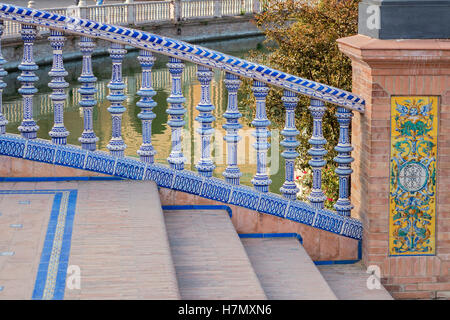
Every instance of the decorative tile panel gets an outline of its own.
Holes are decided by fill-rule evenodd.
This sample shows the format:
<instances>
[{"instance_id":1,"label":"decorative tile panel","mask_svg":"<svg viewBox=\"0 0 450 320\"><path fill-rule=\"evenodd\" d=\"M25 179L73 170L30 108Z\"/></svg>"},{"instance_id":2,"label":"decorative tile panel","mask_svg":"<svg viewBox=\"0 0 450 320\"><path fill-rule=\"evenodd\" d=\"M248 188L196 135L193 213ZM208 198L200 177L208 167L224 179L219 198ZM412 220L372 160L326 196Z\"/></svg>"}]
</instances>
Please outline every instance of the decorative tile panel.
<instances>
[{"instance_id":1,"label":"decorative tile panel","mask_svg":"<svg viewBox=\"0 0 450 320\"><path fill-rule=\"evenodd\" d=\"M16 137L12 135L2 135L2 139L0 141L0 154L14 157L18 157L22 158L24 155L26 143L26 140L14 138Z\"/></svg>"},{"instance_id":2,"label":"decorative tile panel","mask_svg":"<svg viewBox=\"0 0 450 320\"><path fill-rule=\"evenodd\" d=\"M53 163L55 153L57 146L53 144L47 142L43 140L37 139L31 140L31 138L28 142L24 157L25 159L48 163Z\"/></svg>"},{"instance_id":3,"label":"decorative tile panel","mask_svg":"<svg viewBox=\"0 0 450 320\"><path fill-rule=\"evenodd\" d=\"M161 187L170 188L172 187L173 179L175 174L174 174L173 170L163 166L153 164L148 166L145 173L144 180L150 180L155 181L156 184Z\"/></svg>"},{"instance_id":4,"label":"decorative tile panel","mask_svg":"<svg viewBox=\"0 0 450 320\"><path fill-rule=\"evenodd\" d=\"M339 217L336 217L334 213L325 209L319 209L317 211L313 226L319 228L323 230L332 232L337 233L342 229L343 221L343 219L339 219Z\"/></svg>"},{"instance_id":5,"label":"decorative tile panel","mask_svg":"<svg viewBox=\"0 0 450 320\"><path fill-rule=\"evenodd\" d=\"M89 170L98 172L106 174L113 174L114 172L115 163L115 159L107 154L102 152L89 152L87 156L87 158L85 166L85 170Z\"/></svg>"},{"instance_id":6,"label":"decorative tile panel","mask_svg":"<svg viewBox=\"0 0 450 320\"><path fill-rule=\"evenodd\" d=\"M302 223L308 225L312 225L314 221L315 211L317 211L310 206L299 201L291 201L288 210L286 214L286 218L294 221Z\"/></svg>"},{"instance_id":7,"label":"decorative tile panel","mask_svg":"<svg viewBox=\"0 0 450 320\"><path fill-rule=\"evenodd\" d=\"M133 159L123 158L118 158L116 164L115 175L121 177L129 179L138 180L142 180L143 178L146 166L144 162L138 161Z\"/></svg>"},{"instance_id":8,"label":"decorative tile panel","mask_svg":"<svg viewBox=\"0 0 450 320\"><path fill-rule=\"evenodd\" d=\"M342 230L340 234L344 236L356 239L362 239L363 228L361 223L359 220L353 219L344 219L343 222Z\"/></svg>"},{"instance_id":9,"label":"decorative tile panel","mask_svg":"<svg viewBox=\"0 0 450 320\"><path fill-rule=\"evenodd\" d=\"M86 151L80 149L76 149L68 147L62 145L57 148L55 157L54 164L67 166L80 169L84 169L84 164L86 157Z\"/></svg>"},{"instance_id":10,"label":"decorative tile panel","mask_svg":"<svg viewBox=\"0 0 450 320\"><path fill-rule=\"evenodd\" d=\"M177 173L174 181L173 188L175 190L186 192L192 194L199 195L201 191L202 187L203 179L201 176L197 175L185 170L178 172Z\"/></svg>"},{"instance_id":11,"label":"decorative tile panel","mask_svg":"<svg viewBox=\"0 0 450 320\"><path fill-rule=\"evenodd\" d=\"M280 217L284 217L286 208L287 208L288 200L274 194L269 194L265 193L261 195L261 197L257 211L259 212L271 214Z\"/></svg>"},{"instance_id":12,"label":"decorative tile panel","mask_svg":"<svg viewBox=\"0 0 450 320\"><path fill-rule=\"evenodd\" d=\"M411 96L409 97L391 97L391 153L390 157L389 232L389 255L435 255L436 189L437 163L438 107L438 97L432 96Z\"/></svg>"},{"instance_id":13,"label":"decorative tile panel","mask_svg":"<svg viewBox=\"0 0 450 320\"><path fill-rule=\"evenodd\" d=\"M238 187L234 187L230 198L229 203L253 210L257 210L258 208L259 201L260 197L259 193L255 192L254 190L244 186L240 186Z\"/></svg>"},{"instance_id":14,"label":"decorative tile panel","mask_svg":"<svg viewBox=\"0 0 450 320\"><path fill-rule=\"evenodd\" d=\"M203 185L202 190L200 195L206 198L223 202L227 203L229 199L231 191L231 185L218 179L215 178L205 179Z\"/></svg>"}]
</instances>

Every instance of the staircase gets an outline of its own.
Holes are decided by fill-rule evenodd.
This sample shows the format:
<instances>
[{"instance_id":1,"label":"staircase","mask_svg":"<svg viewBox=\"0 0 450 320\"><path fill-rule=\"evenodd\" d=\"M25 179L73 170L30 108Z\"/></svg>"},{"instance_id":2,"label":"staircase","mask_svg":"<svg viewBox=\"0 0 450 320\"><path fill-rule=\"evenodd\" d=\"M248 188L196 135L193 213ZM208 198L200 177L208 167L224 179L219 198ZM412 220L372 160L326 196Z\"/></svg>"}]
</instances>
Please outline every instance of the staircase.
<instances>
[{"instance_id":1,"label":"staircase","mask_svg":"<svg viewBox=\"0 0 450 320\"><path fill-rule=\"evenodd\" d=\"M163 211L156 184L152 182L108 181L88 181L48 182L5 182L0 184L0 299L204 299L234 300L247 299L363 299L369 289L359 288L356 296L341 288L355 279L364 280L362 273L351 266L339 266L351 270L339 281L342 270L318 269L296 238L246 238L237 234L226 210L220 209L198 210L188 209ZM376 298L391 298L384 288ZM79 287L77 287L77 267L79 272Z\"/></svg>"}]
</instances>

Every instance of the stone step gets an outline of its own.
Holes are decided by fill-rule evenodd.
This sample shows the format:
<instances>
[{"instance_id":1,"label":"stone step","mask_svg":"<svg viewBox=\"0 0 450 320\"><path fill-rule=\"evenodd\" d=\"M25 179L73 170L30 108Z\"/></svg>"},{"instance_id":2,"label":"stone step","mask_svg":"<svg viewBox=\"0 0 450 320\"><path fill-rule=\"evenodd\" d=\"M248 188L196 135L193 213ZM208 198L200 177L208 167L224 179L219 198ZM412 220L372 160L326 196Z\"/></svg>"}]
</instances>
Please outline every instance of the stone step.
<instances>
[{"instance_id":1,"label":"stone step","mask_svg":"<svg viewBox=\"0 0 450 320\"><path fill-rule=\"evenodd\" d=\"M157 187L154 182L112 181L100 181L78 182L70 182L2 183L0 198L0 243L4 245L1 251L15 252L13 256L0 256L0 285L4 288L0 292L0 299L173 299L179 299L179 292ZM66 279L59 280L59 274L64 273L68 266L67 280L71 283L71 288L65 287ZM10 224L22 224L21 228L10 228ZM56 252L59 256L54 259L47 256ZM63 226L52 230L52 223ZM60 246L60 252L52 250ZM59 230L62 237L57 241ZM79 274L79 289L76 279ZM54 290L49 290L53 285Z\"/></svg>"},{"instance_id":2,"label":"stone step","mask_svg":"<svg viewBox=\"0 0 450 320\"><path fill-rule=\"evenodd\" d=\"M343 264L319 265L318 268L325 279L333 291L340 300L393 300L392 296L389 293L383 286L368 288L367 284L370 274L367 273L365 268L361 262L353 264ZM369 280L370 284L374 283Z\"/></svg>"},{"instance_id":3,"label":"stone step","mask_svg":"<svg viewBox=\"0 0 450 320\"><path fill-rule=\"evenodd\" d=\"M165 210L164 214L169 240L178 281L181 298L190 300L209 299L223 300L266 299L266 296L248 258L245 250L231 222L230 218L225 210Z\"/></svg>"},{"instance_id":4,"label":"stone step","mask_svg":"<svg viewBox=\"0 0 450 320\"><path fill-rule=\"evenodd\" d=\"M267 238L241 238L243 244L254 269L268 299L275 300L335 300L336 296L331 289L303 247L297 239L292 237L287 238L279 237L271 237Z\"/></svg>"}]
</instances>

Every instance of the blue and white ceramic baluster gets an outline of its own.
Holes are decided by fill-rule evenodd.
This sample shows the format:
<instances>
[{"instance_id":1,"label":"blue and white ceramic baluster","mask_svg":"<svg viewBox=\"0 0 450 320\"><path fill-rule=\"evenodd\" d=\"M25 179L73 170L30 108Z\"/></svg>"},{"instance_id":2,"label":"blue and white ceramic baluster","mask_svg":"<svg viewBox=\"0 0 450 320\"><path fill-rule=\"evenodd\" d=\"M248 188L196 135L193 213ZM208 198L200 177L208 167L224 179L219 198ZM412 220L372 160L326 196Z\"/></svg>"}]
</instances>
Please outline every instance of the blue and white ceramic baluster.
<instances>
[{"instance_id":1,"label":"blue and white ceramic baluster","mask_svg":"<svg viewBox=\"0 0 450 320\"><path fill-rule=\"evenodd\" d=\"M64 69L62 53L62 49L66 40L66 38L63 33L59 31L51 30L49 38L50 43L53 49L53 64L48 76L52 77L52 79L48 85L53 91L50 97L53 103L54 109L54 124L49 134L51 137L53 143L65 145L67 142L67 137L69 134L68 130L64 127L64 103L67 97L65 90L68 86L68 84L64 78L69 73Z\"/></svg>"},{"instance_id":2,"label":"blue and white ceramic baluster","mask_svg":"<svg viewBox=\"0 0 450 320\"><path fill-rule=\"evenodd\" d=\"M0 134L5 134L6 130L6 126L8 122L4 116L3 113L3 107L2 98L3 90L6 86L6 84L3 80L3 79L7 74L8 73L4 70L3 66L6 62L1 52L1 41L0 43ZM4 30L4 25L3 20L0 20L0 40Z\"/></svg>"},{"instance_id":3,"label":"blue and white ceramic baluster","mask_svg":"<svg viewBox=\"0 0 450 320\"><path fill-rule=\"evenodd\" d=\"M171 75L172 83L171 93L167 100L169 107L166 111L171 117L168 122L168 124L171 128L172 132L171 134L172 146L171 152L167 160L171 168L179 170L183 170L186 159L183 154L181 141L182 135L182 130L185 124L184 115L187 112L183 105L186 100L182 95L181 78L184 67L184 63L179 59L170 57L167 66Z\"/></svg>"},{"instance_id":4,"label":"blue and white ceramic baluster","mask_svg":"<svg viewBox=\"0 0 450 320\"><path fill-rule=\"evenodd\" d=\"M350 142L350 134L349 130L351 121L353 115L352 111L342 107L337 107L336 115L340 126L340 134L338 143L335 149L339 154L333 160L339 165L335 170L339 177L339 198L334 206L338 214L345 216L350 216L353 206L351 203L349 198L350 176L353 171L351 168L351 164L354 160L351 155L353 148Z\"/></svg>"},{"instance_id":5,"label":"blue and white ceramic baluster","mask_svg":"<svg viewBox=\"0 0 450 320\"><path fill-rule=\"evenodd\" d=\"M296 137L299 133L295 125L295 109L299 100L296 93L291 91L285 90L282 99L286 111L285 126L281 133L286 138L280 143L285 149L281 154L285 161L285 181L283 185L280 189L280 192L288 199L295 200L299 189L294 181L295 160L299 155L296 150L300 143L297 141Z\"/></svg>"},{"instance_id":6,"label":"blue and white ceramic baluster","mask_svg":"<svg viewBox=\"0 0 450 320\"><path fill-rule=\"evenodd\" d=\"M199 122L200 126L196 131L200 134L201 142L201 157L196 166L197 170L201 176L211 177L215 166L211 158L211 137L214 132L214 130L211 125L215 118L211 112L216 108L211 104L210 91L210 84L213 76L213 72L210 68L199 65L197 67L197 76L201 86L201 99L196 108L200 113L195 120Z\"/></svg>"},{"instance_id":7,"label":"blue and white ceramic baluster","mask_svg":"<svg viewBox=\"0 0 450 320\"><path fill-rule=\"evenodd\" d=\"M140 157L141 162L154 163L154 156L156 151L152 145L151 136L152 121L156 116L152 109L158 104L151 98L157 93L152 87L152 77L151 70L154 64L155 58L151 52L147 50L141 50L138 59L142 68L142 76L141 87L137 94L142 98L135 104L142 109L138 116L138 117L142 122L142 137L143 141L137 153Z\"/></svg>"},{"instance_id":8,"label":"blue and white ceramic baluster","mask_svg":"<svg viewBox=\"0 0 450 320\"><path fill-rule=\"evenodd\" d=\"M241 138L237 132L243 127L239 122L239 118L243 115L238 110L238 104L237 93L241 83L239 76L226 72L224 82L228 92L228 100L227 109L223 116L228 121L222 126L227 132L224 139L227 143L227 167L223 173L224 178L227 182L235 185L239 185L242 174L237 164L237 146Z\"/></svg>"},{"instance_id":9,"label":"blue and white ceramic baluster","mask_svg":"<svg viewBox=\"0 0 450 320\"><path fill-rule=\"evenodd\" d=\"M97 91L94 85L98 79L94 76L92 66L92 56L95 46L94 41L90 38L82 36L78 44L83 55L82 72L78 80L82 84L78 91L81 96L79 104L83 111L84 125L84 129L81 135L78 139L80 142L83 149L92 151L96 151L96 143L98 139L93 129L93 115L94 107L97 103L94 96Z\"/></svg>"},{"instance_id":10,"label":"blue and white ceramic baluster","mask_svg":"<svg viewBox=\"0 0 450 320\"><path fill-rule=\"evenodd\" d=\"M35 41L37 33L37 29L35 26L23 24L21 27L21 36L24 43L23 54L23 58L21 63L18 67L22 72L18 79L22 84L18 91L23 97L23 120L21 124L18 128L24 138L33 139L37 137L38 126L33 118L33 96L38 90L34 87L33 83L39 79L34 72L39 68L34 61L33 52L33 42Z\"/></svg>"},{"instance_id":11,"label":"blue and white ceramic baluster","mask_svg":"<svg viewBox=\"0 0 450 320\"><path fill-rule=\"evenodd\" d=\"M267 155L270 145L267 140L270 136L270 131L266 128L270 125L270 121L267 119L266 110L266 99L269 89L265 83L255 80L253 82L252 90L256 100L256 115L252 123L256 130L251 134L257 139L254 145L253 145L256 151L257 171L254 177L251 181L257 191L268 192L269 186L271 182L267 173Z\"/></svg>"},{"instance_id":12,"label":"blue and white ceramic baluster","mask_svg":"<svg viewBox=\"0 0 450 320\"><path fill-rule=\"evenodd\" d=\"M316 99L311 99L309 109L313 119L313 131L312 136L308 142L313 146L308 150L308 154L312 157L308 164L312 167L313 174L312 191L308 198L312 206L316 208L323 208L326 197L322 189L322 168L327 164L323 157L328 153L323 147L327 141L323 136L322 124L323 125L322 120L326 110L324 102Z\"/></svg>"},{"instance_id":13,"label":"blue and white ceramic baluster","mask_svg":"<svg viewBox=\"0 0 450 320\"><path fill-rule=\"evenodd\" d=\"M112 78L108 86L110 91L107 97L111 104L108 110L111 114L112 118L112 137L107 147L111 154L115 156L123 156L126 146L122 138L121 132L122 114L127 110L121 103L127 98L124 94L125 84L122 77L122 62L126 52L122 44L112 43L109 51L112 62Z\"/></svg>"}]
</instances>

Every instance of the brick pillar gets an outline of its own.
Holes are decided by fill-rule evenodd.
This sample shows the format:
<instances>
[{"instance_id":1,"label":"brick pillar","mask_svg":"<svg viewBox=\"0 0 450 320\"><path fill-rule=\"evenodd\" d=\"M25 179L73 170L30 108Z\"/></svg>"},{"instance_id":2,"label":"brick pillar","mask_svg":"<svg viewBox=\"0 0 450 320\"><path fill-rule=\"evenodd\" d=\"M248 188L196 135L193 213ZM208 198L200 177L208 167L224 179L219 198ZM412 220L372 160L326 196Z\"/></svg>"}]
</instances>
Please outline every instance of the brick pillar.
<instances>
[{"instance_id":1,"label":"brick pillar","mask_svg":"<svg viewBox=\"0 0 450 320\"><path fill-rule=\"evenodd\" d=\"M340 50L352 60L353 74L353 92L366 99L366 110L364 114L354 113L352 124L352 141L354 148L352 155L355 159L352 165L351 199L355 207L353 214L359 215L364 224L363 247L363 261L366 266L377 265L381 268L382 282L395 298L450 298L450 278L449 274L450 260L450 42L446 40L381 40L362 35L357 35L337 40ZM389 237L390 198L391 118L391 100L392 96L438 96L437 123L437 186L435 220L435 255L390 256Z\"/></svg>"}]
</instances>

